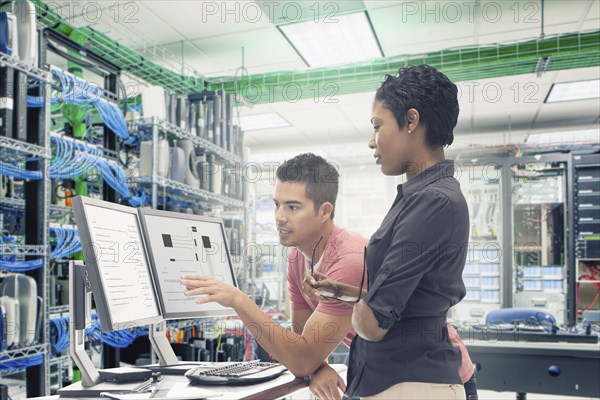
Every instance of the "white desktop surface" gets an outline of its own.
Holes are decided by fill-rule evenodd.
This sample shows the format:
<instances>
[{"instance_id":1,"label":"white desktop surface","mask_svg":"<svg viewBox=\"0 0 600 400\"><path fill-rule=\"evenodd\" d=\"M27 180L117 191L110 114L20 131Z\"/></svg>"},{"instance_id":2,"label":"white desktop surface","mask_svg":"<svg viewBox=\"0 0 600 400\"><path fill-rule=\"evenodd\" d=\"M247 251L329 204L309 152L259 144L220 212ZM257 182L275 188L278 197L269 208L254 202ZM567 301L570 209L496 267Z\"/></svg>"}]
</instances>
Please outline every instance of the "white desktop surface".
<instances>
[{"instance_id":1,"label":"white desktop surface","mask_svg":"<svg viewBox=\"0 0 600 400\"><path fill-rule=\"evenodd\" d=\"M288 371L283 374L279 377L270 381L254 385L240 386L202 386L190 385L191 390L197 388L219 393L222 395L212 399L217 400L263 400L280 398L303 389L307 388L307 383L304 379L296 378ZM159 389L170 386L176 383L187 383L188 379L184 376L176 375L163 375L163 379L158 384ZM345 380L347 368L344 364L333 364L332 366ZM56 395L54 396L36 397L37 400L62 399L70 399L68 397L61 397ZM106 399L101 397L87 397L82 399Z\"/></svg>"}]
</instances>

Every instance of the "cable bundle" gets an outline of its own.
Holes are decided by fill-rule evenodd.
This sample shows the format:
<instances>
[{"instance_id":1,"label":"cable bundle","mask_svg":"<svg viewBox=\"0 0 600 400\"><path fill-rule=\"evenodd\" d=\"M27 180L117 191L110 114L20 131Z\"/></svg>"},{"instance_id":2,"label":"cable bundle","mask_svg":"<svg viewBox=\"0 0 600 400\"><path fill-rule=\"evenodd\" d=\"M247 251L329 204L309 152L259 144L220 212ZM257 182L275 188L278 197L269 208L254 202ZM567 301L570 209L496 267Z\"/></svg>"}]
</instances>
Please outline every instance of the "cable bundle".
<instances>
[{"instance_id":1,"label":"cable bundle","mask_svg":"<svg viewBox=\"0 0 600 400\"><path fill-rule=\"evenodd\" d=\"M49 170L50 179L69 179L84 175L103 161L102 156L102 151L96 147L70 138L52 134L51 139L52 157Z\"/></svg>"},{"instance_id":2,"label":"cable bundle","mask_svg":"<svg viewBox=\"0 0 600 400\"><path fill-rule=\"evenodd\" d=\"M70 104L82 106L90 104L95 107L105 124L119 137L126 143L135 139L130 137L125 121L117 105L113 104L102 98L103 93L102 89L70 74L60 70L53 68L52 71L54 77L61 83L62 93L62 100Z\"/></svg>"},{"instance_id":3,"label":"cable bundle","mask_svg":"<svg viewBox=\"0 0 600 400\"><path fill-rule=\"evenodd\" d=\"M56 134L51 134L51 140L52 158L50 162L49 173L51 179L69 179L85 174L95 167L102 161L102 151L96 147L83 142L60 136ZM10 164L0 161L0 174L14 177L18 179L35 180L39 180L43 179L43 175L42 171L30 171L25 169L23 165L16 165ZM36 161L38 158L33 158L29 161Z\"/></svg>"},{"instance_id":4,"label":"cable bundle","mask_svg":"<svg viewBox=\"0 0 600 400\"><path fill-rule=\"evenodd\" d=\"M63 317L50 319L50 327L51 331L50 335L51 339L50 340L52 345L57 353L59 353L68 348L70 344L69 316Z\"/></svg>"},{"instance_id":5,"label":"cable bundle","mask_svg":"<svg viewBox=\"0 0 600 400\"><path fill-rule=\"evenodd\" d=\"M102 333L101 326L97 314L92 314L92 323L91 327L85 329L85 335L104 343L116 348L125 348L132 344L135 339L142 336L147 336L148 332L147 328L126 329L110 332Z\"/></svg>"},{"instance_id":6,"label":"cable bundle","mask_svg":"<svg viewBox=\"0 0 600 400\"><path fill-rule=\"evenodd\" d=\"M146 203L146 194L143 190L132 194L129 190L125 174L122 168L114 162L104 159L101 149L93 145L56 134L51 134L51 140L52 158L50 162L49 173L51 179L70 179L84 175L94 169L98 170L108 185L128 200L131 205L137 207ZM13 165L0 161L0 174L11 176L19 179L40 180L44 177L41 171L26 171L23 165Z\"/></svg>"},{"instance_id":7,"label":"cable bundle","mask_svg":"<svg viewBox=\"0 0 600 400\"><path fill-rule=\"evenodd\" d=\"M85 329L85 335L89 336L93 339L116 348L125 348L132 344L135 339L142 336L147 336L148 332L147 328L133 329L125 329L117 331L102 333L100 323L97 314L92 314L92 321L91 326ZM70 320L68 316L50 319L51 337L51 343L56 352L59 353L68 348L70 344Z\"/></svg>"},{"instance_id":8,"label":"cable bundle","mask_svg":"<svg viewBox=\"0 0 600 400\"><path fill-rule=\"evenodd\" d=\"M56 259L62 259L70 255L82 250L82 247L77 229L71 228L66 228L50 227L50 233L54 234L56 238L56 243L52 252L52 256Z\"/></svg>"},{"instance_id":9,"label":"cable bundle","mask_svg":"<svg viewBox=\"0 0 600 400\"><path fill-rule=\"evenodd\" d=\"M31 356L14 360L10 359L6 356L0 357L0 371L16 371L24 369L30 367L42 364L44 362L44 358L43 354L37 354Z\"/></svg>"},{"instance_id":10,"label":"cable bundle","mask_svg":"<svg viewBox=\"0 0 600 400\"><path fill-rule=\"evenodd\" d=\"M132 143L136 141L135 137L130 137L124 118L118 106L102 98L103 90L99 87L91 84L73 75L55 68L51 71L56 80L60 81L61 91L60 96L51 96L50 103L55 104L63 102L77 106L86 106L91 105L96 109L104 123L120 138L126 143ZM43 106L45 99L42 97L28 96L27 101L28 107L34 107L38 108Z\"/></svg>"},{"instance_id":11,"label":"cable bundle","mask_svg":"<svg viewBox=\"0 0 600 400\"><path fill-rule=\"evenodd\" d=\"M32 108L39 108L43 107L45 102L45 98L42 96L27 96L27 107ZM52 105L59 104L60 102L60 98L56 96L51 96L50 99L50 104Z\"/></svg>"},{"instance_id":12,"label":"cable bundle","mask_svg":"<svg viewBox=\"0 0 600 400\"><path fill-rule=\"evenodd\" d=\"M43 259L39 259L23 261L16 261L16 253L9 256L5 256L0 253L0 269L6 270L12 272L23 272L37 269L43 267ZM4 237L0 236L0 244L9 243L5 246L9 248L15 248L15 242L14 237ZM13 246L9 245L13 243Z\"/></svg>"},{"instance_id":13,"label":"cable bundle","mask_svg":"<svg viewBox=\"0 0 600 400\"><path fill-rule=\"evenodd\" d=\"M0 175L11 176L18 179L31 180L39 180L43 179L43 175L42 171L38 171L34 170L31 171L24 169L22 165L17 165L4 162L0 160ZM34 161L37 160L33 158L30 160Z\"/></svg>"},{"instance_id":14,"label":"cable bundle","mask_svg":"<svg viewBox=\"0 0 600 400\"><path fill-rule=\"evenodd\" d=\"M115 163L104 159L98 166L98 170L108 185L121 195L127 198L130 204L135 207L138 207L142 205L146 202L146 194L144 191L140 191L133 195L130 192L127 184L127 180L122 168Z\"/></svg>"}]
</instances>

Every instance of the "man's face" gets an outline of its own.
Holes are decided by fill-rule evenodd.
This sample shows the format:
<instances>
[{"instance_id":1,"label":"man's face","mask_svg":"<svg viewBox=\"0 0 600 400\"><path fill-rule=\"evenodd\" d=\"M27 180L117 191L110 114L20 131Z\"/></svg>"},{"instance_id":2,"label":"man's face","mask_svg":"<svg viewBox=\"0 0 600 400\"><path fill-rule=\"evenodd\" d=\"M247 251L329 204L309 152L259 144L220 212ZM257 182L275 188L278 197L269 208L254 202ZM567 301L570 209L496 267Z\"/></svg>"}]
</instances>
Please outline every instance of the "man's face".
<instances>
[{"instance_id":1,"label":"man's face","mask_svg":"<svg viewBox=\"0 0 600 400\"><path fill-rule=\"evenodd\" d=\"M275 192L273 198L275 206L275 219L278 231L280 243L284 246L297 246L302 250L314 245L315 240L317 240L322 224L321 214L315 210L313 201L306 196L306 184L301 182L282 182L278 180L276 183Z\"/></svg>"}]
</instances>

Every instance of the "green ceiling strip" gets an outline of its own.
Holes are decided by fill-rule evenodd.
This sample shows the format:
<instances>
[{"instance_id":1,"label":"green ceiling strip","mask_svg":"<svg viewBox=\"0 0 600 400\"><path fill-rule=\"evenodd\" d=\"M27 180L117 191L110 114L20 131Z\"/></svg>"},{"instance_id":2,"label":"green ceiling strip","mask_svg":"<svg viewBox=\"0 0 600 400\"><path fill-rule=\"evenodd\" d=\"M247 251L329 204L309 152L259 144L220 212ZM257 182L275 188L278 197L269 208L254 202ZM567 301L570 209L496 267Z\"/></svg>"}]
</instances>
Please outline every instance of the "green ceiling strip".
<instances>
[{"instance_id":1,"label":"green ceiling strip","mask_svg":"<svg viewBox=\"0 0 600 400\"><path fill-rule=\"evenodd\" d=\"M200 77L192 77L183 75L158 65L100 32L88 27L76 28L64 20L50 7L41 0L32 0L35 5L38 18L45 25L68 37L74 31L78 32L84 39L84 47L113 63L122 69L152 84L160 85L176 92L202 91L204 87L204 80Z\"/></svg>"},{"instance_id":2,"label":"green ceiling strip","mask_svg":"<svg viewBox=\"0 0 600 400\"><path fill-rule=\"evenodd\" d=\"M249 103L262 103L315 98L315 93L326 96L374 91L379 85L385 74L394 74L400 67L425 63L432 65L446 73L452 80L458 82L534 73L539 57L550 57L550 63L547 69L554 71L568 69L600 66L600 31L567 34L510 44L445 50L421 55L388 57L367 63L347 65L336 68L326 68L303 71L285 71L244 76L236 82L230 77L214 78L209 80L209 89L224 87L226 91L241 94Z\"/></svg>"},{"instance_id":3,"label":"green ceiling strip","mask_svg":"<svg viewBox=\"0 0 600 400\"><path fill-rule=\"evenodd\" d=\"M36 6L39 21L67 36L75 30L85 38L86 47L128 72L152 84L160 85L177 92L201 91L207 82L210 90L222 88L231 93L241 93L251 104L314 98L325 98L337 95L373 91L377 88L385 74L393 74L402 66L426 63L432 65L446 73L450 78L457 82L533 73L540 57L550 57L551 61L547 69L552 71L575 68L596 67L600 65L600 31L567 34L510 44L444 50L420 55L403 55L374 60L373 62L348 65L335 68L312 69L304 71L285 71L245 76L235 82L233 77L205 79L183 75L158 65L105 35L88 27L76 28L64 20L41 0L32 0Z\"/></svg>"}]
</instances>

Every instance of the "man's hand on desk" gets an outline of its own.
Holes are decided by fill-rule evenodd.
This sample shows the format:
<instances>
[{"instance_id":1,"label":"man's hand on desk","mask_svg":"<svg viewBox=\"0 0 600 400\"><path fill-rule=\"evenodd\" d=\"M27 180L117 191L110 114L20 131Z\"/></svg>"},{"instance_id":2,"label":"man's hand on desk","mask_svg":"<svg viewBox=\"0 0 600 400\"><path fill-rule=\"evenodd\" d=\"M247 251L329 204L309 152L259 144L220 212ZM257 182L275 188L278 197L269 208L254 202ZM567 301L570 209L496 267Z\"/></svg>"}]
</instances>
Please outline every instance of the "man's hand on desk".
<instances>
[{"instance_id":1,"label":"man's hand on desk","mask_svg":"<svg viewBox=\"0 0 600 400\"><path fill-rule=\"evenodd\" d=\"M310 378L309 388L315 397L321 400L340 400L343 398L339 391L346 392L346 384L340 375L330 366L326 363L323 363L319 368Z\"/></svg>"},{"instance_id":2,"label":"man's hand on desk","mask_svg":"<svg viewBox=\"0 0 600 400\"><path fill-rule=\"evenodd\" d=\"M244 293L237 288L227 283L220 281L208 276L189 275L182 276L180 281L186 288L185 296L190 296L207 295L196 300L196 303L201 304L212 302L216 302L225 307L231 307L235 308L240 302L245 295Z\"/></svg>"}]
</instances>

